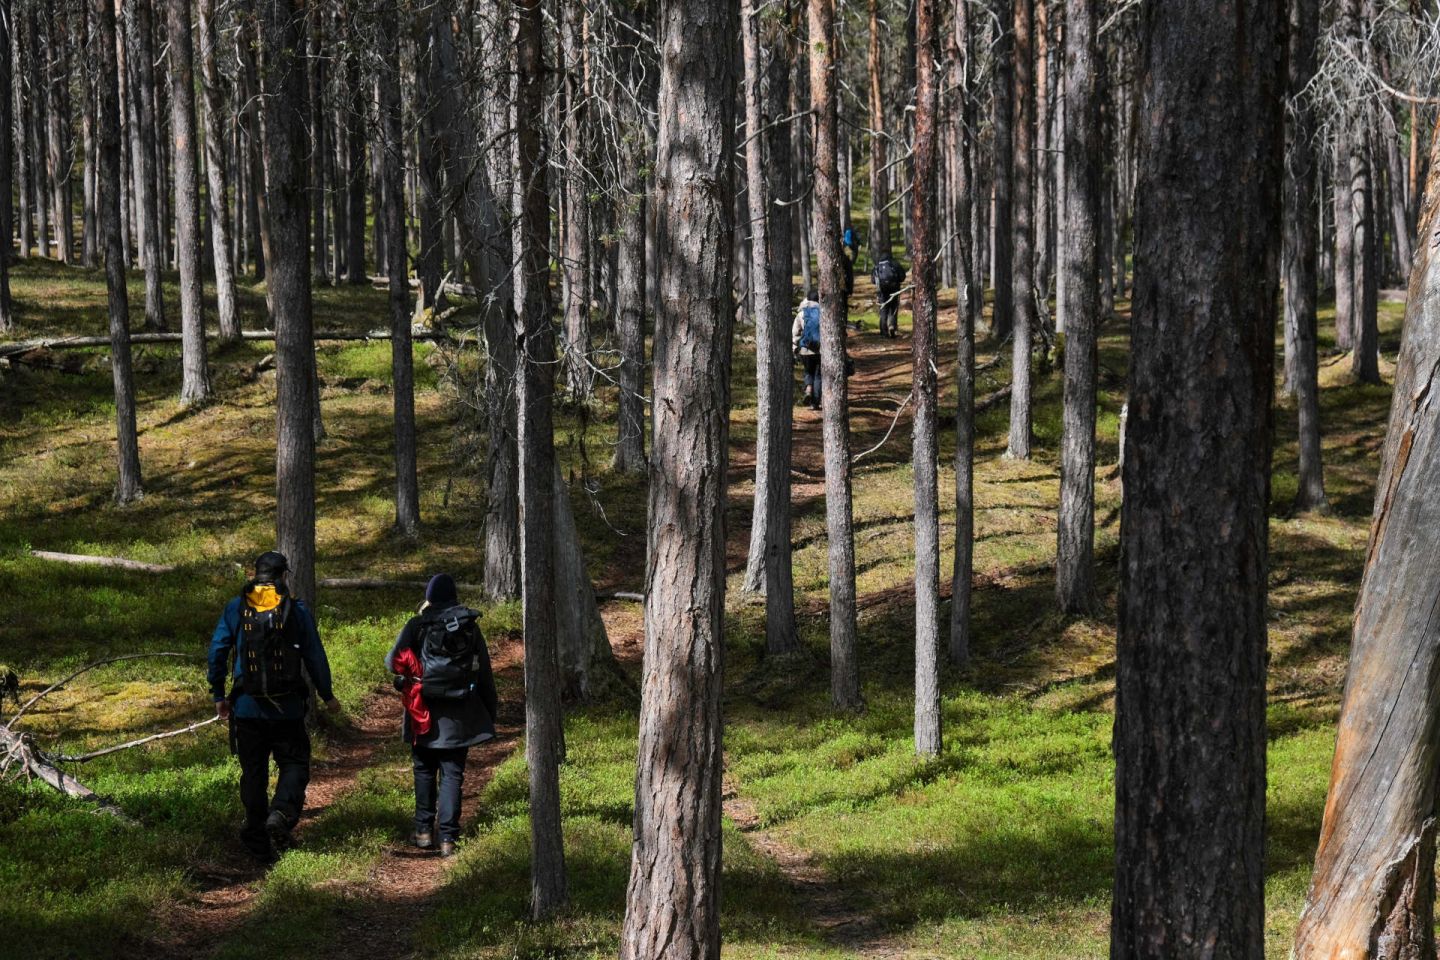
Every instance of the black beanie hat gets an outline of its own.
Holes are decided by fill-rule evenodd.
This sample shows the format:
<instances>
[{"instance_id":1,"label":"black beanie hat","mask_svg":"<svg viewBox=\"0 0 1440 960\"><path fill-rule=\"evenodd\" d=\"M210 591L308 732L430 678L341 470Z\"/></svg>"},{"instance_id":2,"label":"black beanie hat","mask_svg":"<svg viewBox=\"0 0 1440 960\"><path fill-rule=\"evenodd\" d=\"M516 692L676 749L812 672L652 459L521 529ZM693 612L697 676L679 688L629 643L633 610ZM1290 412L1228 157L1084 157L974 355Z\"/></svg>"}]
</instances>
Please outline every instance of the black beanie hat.
<instances>
[{"instance_id":1,"label":"black beanie hat","mask_svg":"<svg viewBox=\"0 0 1440 960\"><path fill-rule=\"evenodd\" d=\"M276 551L268 551L259 556L256 560L254 565L255 579L259 581L273 581L289 570L287 558L281 553Z\"/></svg>"},{"instance_id":2,"label":"black beanie hat","mask_svg":"<svg viewBox=\"0 0 1440 960\"><path fill-rule=\"evenodd\" d=\"M459 599L457 589L454 579L448 574L443 573L433 576L429 581L426 588L425 599L434 606L453 604Z\"/></svg>"}]
</instances>

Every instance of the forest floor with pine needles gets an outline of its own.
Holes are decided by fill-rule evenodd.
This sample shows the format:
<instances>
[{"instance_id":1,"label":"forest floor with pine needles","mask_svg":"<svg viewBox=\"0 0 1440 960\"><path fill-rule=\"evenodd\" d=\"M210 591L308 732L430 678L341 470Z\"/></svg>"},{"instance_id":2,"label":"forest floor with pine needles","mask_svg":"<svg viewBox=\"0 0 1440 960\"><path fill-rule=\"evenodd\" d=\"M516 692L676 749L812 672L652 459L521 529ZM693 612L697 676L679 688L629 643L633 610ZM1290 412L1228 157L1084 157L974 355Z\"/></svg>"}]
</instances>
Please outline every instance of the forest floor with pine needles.
<instances>
[{"instance_id":1,"label":"forest floor with pine needles","mask_svg":"<svg viewBox=\"0 0 1440 960\"><path fill-rule=\"evenodd\" d=\"M1102 603L1093 618L1065 618L1053 606L1053 567L1060 425L1058 356L1037 371L1034 460L1002 460L1007 408L1000 402L978 420L973 663L944 677L945 751L918 761L910 742L913 633L909 421L903 414L887 442L856 465L854 491L864 713L840 717L828 707L825 526L817 415L796 407L795 579L804 655L781 666L763 661L763 602L739 590L749 532L755 417L753 330L738 329L734 356L726 684L727 814L722 892L726 955L741 958L921 957L1096 958L1107 955L1114 773L1110 753L1119 490L1114 468L1127 356L1123 311L1102 330L1096 542ZM36 785L0 785L0 955L35 957L180 956L611 957L623 914L633 794L636 704L615 701L570 713L562 785L572 906L558 921L529 924L527 786L519 734L475 753L461 855L448 864L401 855L412 803L408 761L380 659L419 598L406 591L322 591L316 609L347 717L317 735L315 781L300 844L267 872L246 867L238 843L238 771L218 727L81 765L74 772L144 825L129 827ZM104 349L69 353L0 371L0 664L19 673L25 694L100 656L167 649L194 654L194 661L127 661L88 675L20 722L45 746L74 752L185 724L209 713L202 658L215 617L273 534L273 375L257 368L270 345L251 343L211 350L217 400L196 411L180 406L177 348L135 348L145 499L124 509L113 505L113 400ZM1293 404L1278 402L1273 483L1267 956L1285 957L1311 869L1390 390L1353 384L1322 315L1322 404L1329 514L1292 516L1296 454ZM389 343L321 344L322 405L328 434L317 453L319 575L419 578L439 568L478 581L483 474L473 401L478 361L473 351L425 344L416 347L423 534L409 541L391 532ZM592 573L602 590L644 586L644 483L608 471L615 393L607 386L589 407L562 409L556 440ZM908 310L899 341L881 340L864 281L853 303L867 329L852 342L854 450L879 444L910 387ZM105 332L103 274L27 260L13 272L22 336ZM384 291L316 286L316 327L360 331L385 326ZM520 725L518 604L484 607L484 629L501 655L502 721ZM177 564L173 576L58 565L30 557L31 547ZM640 605L613 601L604 612L618 655L638 672ZM949 585L954 420L942 420L942 583ZM1402 306L1382 304L1382 356L1394 360ZM263 286L243 288L246 328L263 326ZM941 351L954 355L953 294L943 302ZM1003 358L976 385L982 397L1010 380ZM954 388L947 378L941 411L954 410ZM172 276L166 303L179 314Z\"/></svg>"}]
</instances>

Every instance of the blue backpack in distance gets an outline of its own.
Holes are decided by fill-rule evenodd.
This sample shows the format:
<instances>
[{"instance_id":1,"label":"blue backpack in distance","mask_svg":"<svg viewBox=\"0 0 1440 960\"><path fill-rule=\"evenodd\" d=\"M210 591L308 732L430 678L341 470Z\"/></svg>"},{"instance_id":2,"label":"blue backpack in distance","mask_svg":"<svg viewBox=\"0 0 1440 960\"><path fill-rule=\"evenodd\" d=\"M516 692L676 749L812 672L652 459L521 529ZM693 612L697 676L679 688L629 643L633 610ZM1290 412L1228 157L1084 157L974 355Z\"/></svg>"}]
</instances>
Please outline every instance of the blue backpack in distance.
<instances>
[{"instance_id":1,"label":"blue backpack in distance","mask_svg":"<svg viewBox=\"0 0 1440 960\"><path fill-rule=\"evenodd\" d=\"M820 309L818 305L808 305L803 308L804 320L799 345L803 349L818 352L821 344L820 335Z\"/></svg>"}]
</instances>

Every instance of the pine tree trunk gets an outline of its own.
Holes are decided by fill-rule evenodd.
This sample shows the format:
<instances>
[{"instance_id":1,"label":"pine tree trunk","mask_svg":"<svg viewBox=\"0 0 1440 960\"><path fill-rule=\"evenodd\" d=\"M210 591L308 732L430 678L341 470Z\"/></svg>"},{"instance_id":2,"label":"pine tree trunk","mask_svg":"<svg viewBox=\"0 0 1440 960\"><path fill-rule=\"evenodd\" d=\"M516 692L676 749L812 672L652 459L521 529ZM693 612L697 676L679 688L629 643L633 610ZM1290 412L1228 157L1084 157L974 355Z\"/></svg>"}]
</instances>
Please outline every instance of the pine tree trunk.
<instances>
[{"instance_id":1,"label":"pine tree trunk","mask_svg":"<svg viewBox=\"0 0 1440 960\"><path fill-rule=\"evenodd\" d=\"M89 270L100 267L100 243L97 207L98 173L98 144L96 138L96 105L97 95L94 69L89 65L88 54L82 52L82 63L79 85L82 96L82 109L81 114L83 161L82 184L82 266ZM85 51L93 50L96 42L96 27L90 4L82 2L80 9L82 24L81 36ZM8 122L0 125L0 130L9 130L12 126ZM4 53L8 60L8 44Z\"/></svg>"},{"instance_id":2,"label":"pine tree trunk","mask_svg":"<svg viewBox=\"0 0 1440 960\"><path fill-rule=\"evenodd\" d=\"M100 169L100 216L104 238L112 373L115 397L119 475L116 498L121 504L133 502L141 496L141 478L130 346L127 289L120 229L120 130L115 10L111 0L93 0L97 29L99 69Z\"/></svg>"},{"instance_id":3,"label":"pine tree trunk","mask_svg":"<svg viewBox=\"0 0 1440 960\"><path fill-rule=\"evenodd\" d=\"M328 154L327 117L325 106L326 73L325 66L327 62L324 46L324 4L312 3L308 5L307 42L308 46L307 75L309 106L308 124L310 137L309 168L309 181L312 227L312 271L317 280L328 282L327 234L326 229L326 158Z\"/></svg>"},{"instance_id":4,"label":"pine tree trunk","mask_svg":"<svg viewBox=\"0 0 1440 960\"><path fill-rule=\"evenodd\" d=\"M554 508L553 515L555 579L555 611L559 680L563 701L571 704L601 700L613 691L628 687L629 683L615 658L598 605L574 517L569 490L556 463L554 470Z\"/></svg>"},{"instance_id":5,"label":"pine tree trunk","mask_svg":"<svg viewBox=\"0 0 1440 960\"><path fill-rule=\"evenodd\" d=\"M159 194L161 183L159 172L154 64L155 60L152 39L151 0L130 0L122 6L125 14L127 60L130 68L131 96L137 125L132 140L136 161L138 219L144 218L140 234L143 248L141 257L145 273L145 330L167 330L162 287L162 272L165 266L162 238L164 227L161 217Z\"/></svg>"},{"instance_id":6,"label":"pine tree trunk","mask_svg":"<svg viewBox=\"0 0 1440 960\"><path fill-rule=\"evenodd\" d=\"M994 290L992 307L991 338L998 343L1011 336L1014 326L1012 235L1012 200L1014 181L1014 127L1015 81L1013 20L1015 16L1013 5L1018 0L993 0L992 14L996 19L1000 33L992 47L993 67L992 119L993 123L993 152L992 161L993 201L991 224L991 277Z\"/></svg>"},{"instance_id":7,"label":"pine tree trunk","mask_svg":"<svg viewBox=\"0 0 1440 960\"><path fill-rule=\"evenodd\" d=\"M33 151L30 165L32 204L36 220L36 239L38 255L43 258L50 258L50 225L46 185L46 160L48 153L47 87L41 58L45 56L40 39L39 18L34 5L27 8L28 70L30 97L31 146Z\"/></svg>"},{"instance_id":8,"label":"pine tree trunk","mask_svg":"<svg viewBox=\"0 0 1440 960\"><path fill-rule=\"evenodd\" d=\"M1343 133L1344 119L1339 122L1343 130L1335 137L1333 191L1335 218L1335 265L1334 270L1336 347L1342 351L1350 352L1354 343L1354 333L1357 310L1354 261L1354 223L1351 196L1350 161L1348 139Z\"/></svg>"},{"instance_id":9,"label":"pine tree trunk","mask_svg":"<svg viewBox=\"0 0 1440 960\"><path fill-rule=\"evenodd\" d=\"M52 221L57 259L64 264L70 264L73 247L73 225L68 198L68 186L73 166L69 140L69 121L66 92L69 80L66 50L69 43L67 25L63 5L49 9L42 19L46 52L46 86L48 131L47 142L47 167Z\"/></svg>"},{"instance_id":10,"label":"pine tree trunk","mask_svg":"<svg viewBox=\"0 0 1440 960\"><path fill-rule=\"evenodd\" d=\"M11 244L14 229L12 204L13 176L11 160L14 100L12 59L11 54L12 0L0 0L0 238L4 239L0 251L0 333L10 333L15 327L13 305L10 286Z\"/></svg>"},{"instance_id":11,"label":"pine tree trunk","mask_svg":"<svg viewBox=\"0 0 1440 960\"><path fill-rule=\"evenodd\" d=\"M1051 67L1051 10L1047 0L1035 0L1034 15L1035 71L1034 77L1035 129L1035 148L1033 165L1034 187L1034 210L1032 224L1033 273L1032 298L1038 301L1036 321L1049 329L1048 302L1052 265L1051 241L1052 237L1051 222L1053 207L1052 133L1056 86Z\"/></svg>"},{"instance_id":12,"label":"pine tree trunk","mask_svg":"<svg viewBox=\"0 0 1440 960\"><path fill-rule=\"evenodd\" d=\"M1030 357L1036 320L1034 281L1034 232L1033 208L1035 101L1033 15L1033 0L1012 0L1014 17L1013 88L1012 264L1012 303L1013 315L1012 374L1009 428L1006 457L1016 459L1029 459L1031 442L1031 380Z\"/></svg>"},{"instance_id":13,"label":"pine tree trunk","mask_svg":"<svg viewBox=\"0 0 1440 960\"><path fill-rule=\"evenodd\" d=\"M788 125L769 126L781 118L790 98L790 72L794 48L786 31L789 15L763 20L757 3L749 0L743 8L741 24L745 67L746 161L752 245L756 329L757 411L756 473L751 536L744 589L766 593L766 654L780 656L800 649L794 614L791 548L791 448L794 377L789 325L792 206L774 203L786 193L792 178Z\"/></svg>"},{"instance_id":14,"label":"pine tree trunk","mask_svg":"<svg viewBox=\"0 0 1440 960\"><path fill-rule=\"evenodd\" d=\"M566 386L574 398L581 401L588 400L592 391L590 315L590 259L591 237L588 171L589 160L588 139L590 135L588 102L584 60L585 54L584 5L577 3L563 3L561 7L560 31L564 97L564 118L562 266L564 297L564 325Z\"/></svg>"},{"instance_id":15,"label":"pine tree trunk","mask_svg":"<svg viewBox=\"0 0 1440 960\"><path fill-rule=\"evenodd\" d=\"M1364 573L1354 617L1353 637L1329 788L1311 885L1291 955L1298 960L1343 956L1364 960L1422 960L1435 957L1434 924L1436 783L1440 768L1440 689L1440 627L1433 602L1440 589L1440 553L1428 548L1428 536L1440 523L1440 437L1435 407L1440 354L1440 314L1435 309L1440 263L1432 258L1440 230L1437 137L1434 141L1406 313Z\"/></svg>"},{"instance_id":16,"label":"pine tree trunk","mask_svg":"<svg viewBox=\"0 0 1440 960\"><path fill-rule=\"evenodd\" d=\"M244 148L243 162L247 167L246 203L248 234L255 281L266 279L270 243L269 238L270 226L263 160L263 128L261 120L261 93L255 51L254 7L256 0L240 0L242 30L238 36L238 54L240 62L240 109Z\"/></svg>"},{"instance_id":17,"label":"pine tree trunk","mask_svg":"<svg viewBox=\"0 0 1440 960\"><path fill-rule=\"evenodd\" d=\"M17 197L19 218L17 255L21 259L29 259L33 240L32 199L30 165L33 147L30 136L31 112L30 99L25 95L28 53L23 22L8 20L5 30L13 33L12 42L14 50L11 74L15 169L14 191ZM7 49L5 56L9 59L10 55Z\"/></svg>"},{"instance_id":18,"label":"pine tree trunk","mask_svg":"<svg viewBox=\"0 0 1440 960\"><path fill-rule=\"evenodd\" d=\"M820 282L822 406L829 568L832 703L841 710L853 710L862 707L857 658L856 596L847 379L845 375L847 306L838 243L820 242L817 254ZM808 0L809 37L810 99L815 118L814 169L814 237L831 239L839 235L836 148L838 90L835 72L835 0Z\"/></svg>"},{"instance_id":19,"label":"pine tree trunk","mask_svg":"<svg viewBox=\"0 0 1440 960\"><path fill-rule=\"evenodd\" d=\"M346 121L348 142L347 151L349 162L346 189L349 230L346 256L347 282L355 285L368 283L365 257L367 170L365 124L368 100L366 88L362 80L360 50L348 49L346 62L347 86L351 99ZM352 33L348 47L353 48L360 39Z\"/></svg>"},{"instance_id":20,"label":"pine tree trunk","mask_svg":"<svg viewBox=\"0 0 1440 960\"><path fill-rule=\"evenodd\" d=\"M404 233L403 188L403 130L397 12L394 6L383 1L378 4L378 37L382 46L384 66L379 70L379 125L383 145L380 175L385 185L384 226L389 261L386 266L392 354L393 435L395 472L395 526L401 536L412 537L419 531L419 516L413 362L408 282L408 259Z\"/></svg>"},{"instance_id":21,"label":"pine tree trunk","mask_svg":"<svg viewBox=\"0 0 1440 960\"><path fill-rule=\"evenodd\" d=\"M294 595L309 602L315 595L314 379L308 197L306 178L307 139L305 129L307 91L304 64L304 9L292 0L260 0L259 38L263 63L263 151L268 214L271 221L266 259L269 301L276 332L276 437L277 543L290 562L290 587Z\"/></svg>"},{"instance_id":22,"label":"pine tree trunk","mask_svg":"<svg viewBox=\"0 0 1440 960\"><path fill-rule=\"evenodd\" d=\"M218 27L216 21L215 0L200 0L198 14L200 35L202 86L205 104L204 117L206 168L220 340L224 342L236 342L240 334L240 321L237 313L231 225L227 200L229 190L226 157L224 93L217 67Z\"/></svg>"},{"instance_id":23,"label":"pine tree trunk","mask_svg":"<svg viewBox=\"0 0 1440 960\"><path fill-rule=\"evenodd\" d=\"M420 215L420 244L416 262L416 270L420 283L420 306L425 309L437 309L442 299L440 288L443 270L444 238L441 220L441 159L440 134L435 116L435 102L438 95L438 86L432 45L426 36L430 21L429 11L418 14L419 25L424 28L417 32L416 74L417 100L419 112L417 138L418 142L417 199Z\"/></svg>"},{"instance_id":24,"label":"pine tree trunk","mask_svg":"<svg viewBox=\"0 0 1440 960\"><path fill-rule=\"evenodd\" d=\"M967 4L956 4L951 34L946 43L946 59L951 70L950 86L955 100L951 124L952 158L957 167L954 195L949 200L956 212L957 280L957 367L955 537L951 587L951 606L948 651L951 664L963 667L969 660L971 589L973 566L973 470L974 448L973 401L975 320L983 304L983 289L975 281L975 251L972 215L976 182L970 138L974 118L973 79L970 73L973 49L970 12Z\"/></svg>"},{"instance_id":25,"label":"pine tree trunk","mask_svg":"<svg viewBox=\"0 0 1440 960\"><path fill-rule=\"evenodd\" d=\"M1238 6L1216 2L1145 6L1140 9L1138 185L1131 379L1125 456L1115 722L1116 856L1111 945L1112 960L1264 957L1264 869L1267 543L1283 137L1285 7L1275 2Z\"/></svg>"},{"instance_id":26,"label":"pine tree trunk","mask_svg":"<svg viewBox=\"0 0 1440 960\"><path fill-rule=\"evenodd\" d=\"M1093 609L1095 598L1094 557L1094 483L1098 328L1099 324L1098 243L1101 181L1099 151L1100 114L1096 83L1097 15L1095 0L1068 0L1066 15L1065 136L1066 210L1060 268L1066 279L1063 423L1061 449L1061 492L1058 522L1056 577L1057 605L1067 614L1083 614Z\"/></svg>"},{"instance_id":27,"label":"pine tree trunk","mask_svg":"<svg viewBox=\"0 0 1440 960\"><path fill-rule=\"evenodd\" d=\"M166 21L169 52L173 146L175 159L175 204L179 267L182 340L182 401L191 405L204 403L211 396L203 312L201 262L201 232L194 101L193 50L189 0L166 0Z\"/></svg>"},{"instance_id":28,"label":"pine tree trunk","mask_svg":"<svg viewBox=\"0 0 1440 960\"><path fill-rule=\"evenodd\" d=\"M1368 110L1360 110L1350 130L1353 134L1350 153L1350 189L1354 235L1354 285L1356 296L1353 331L1354 339L1351 360L1351 371L1359 382L1376 384L1380 382L1378 363L1378 321L1379 239L1376 232L1373 168L1370 161Z\"/></svg>"},{"instance_id":29,"label":"pine tree trunk","mask_svg":"<svg viewBox=\"0 0 1440 960\"><path fill-rule=\"evenodd\" d=\"M1299 480L1294 508L1301 511L1326 509L1321 450L1317 356L1317 247L1315 114L1307 91L1316 70L1319 23L1319 0L1289 0L1288 103L1286 113L1286 154L1282 259L1284 274L1284 303L1287 383L1294 395L1298 412Z\"/></svg>"},{"instance_id":30,"label":"pine tree trunk","mask_svg":"<svg viewBox=\"0 0 1440 960\"><path fill-rule=\"evenodd\" d=\"M661 66L655 200L662 256L654 354L653 450L648 519L644 673L635 797L635 831L620 956L625 960L718 960L720 953L721 808L723 785L721 704L725 589L725 522L731 334L734 314L731 287L736 39L736 8L703 0L677 0L662 7L659 27Z\"/></svg>"},{"instance_id":31,"label":"pine tree trunk","mask_svg":"<svg viewBox=\"0 0 1440 960\"><path fill-rule=\"evenodd\" d=\"M889 228L887 150L883 82L884 63L878 0L869 0L869 36L867 59L870 123L870 239L871 261L876 262L890 250L892 242Z\"/></svg>"},{"instance_id":32,"label":"pine tree trunk","mask_svg":"<svg viewBox=\"0 0 1440 960\"><path fill-rule=\"evenodd\" d=\"M939 685L939 531L937 391L937 310L935 256L938 238L935 231L938 145L937 125L939 79L936 74L938 17L936 0L917 0L916 29L917 58L913 177L911 196L914 276L912 349L915 410L912 426L912 452L915 510L915 686L914 737L917 756L935 756L941 750L941 699Z\"/></svg>"},{"instance_id":33,"label":"pine tree trunk","mask_svg":"<svg viewBox=\"0 0 1440 960\"><path fill-rule=\"evenodd\" d=\"M541 0L517 0L518 86L516 96L517 178L521 194L519 268L523 275L524 296L519 327L523 339L516 381L521 416L519 470L523 522L522 543L523 562L526 714L526 759L529 773L531 828L532 918L545 919L562 907L568 898L561 826L558 767L563 739L558 662L555 643L556 577L552 520L555 474L552 418L554 339L549 310L549 201L546 183L547 151L542 128L544 66L543 61Z\"/></svg>"}]
</instances>

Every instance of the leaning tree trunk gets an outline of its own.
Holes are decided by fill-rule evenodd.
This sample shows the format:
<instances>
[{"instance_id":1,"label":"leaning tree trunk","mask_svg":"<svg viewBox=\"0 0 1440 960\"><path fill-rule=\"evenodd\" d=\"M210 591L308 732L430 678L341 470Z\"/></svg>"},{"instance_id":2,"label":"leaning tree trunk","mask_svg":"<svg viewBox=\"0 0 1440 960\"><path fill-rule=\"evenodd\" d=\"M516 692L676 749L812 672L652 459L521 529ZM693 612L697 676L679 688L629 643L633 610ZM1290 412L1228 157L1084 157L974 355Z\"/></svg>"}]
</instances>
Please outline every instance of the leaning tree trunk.
<instances>
[{"instance_id":1,"label":"leaning tree trunk","mask_svg":"<svg viewBox=\"0 0 1440 960\"><path fill-rule=\"evenodd\" d=\"M916 97L913 176L911 195L914 281L912 349L915 410L912 426L912 453L915 511L915 696L913 728L916 754L922 756L937 756L941 748L941 699L939 685L939 515L938 492L937 357L936 237L939 82L936 65L938 20L935 0L918 0L916 8Z\"/></svg>"},{"instance_id":2,"label":"leaning tree trunk","mask_svg":"<svg viewBox=\"0 0 1440 960\"><path fill-rule=\"evenodd\" d=\"M563 738L558 661L555 643L556 584L552 514L555 493L552 406L554 386L554 336L550 319L549 276L549 198L546 184L547 150L542 130L544 77L541 0L518 0L516 121L517 185L521 198L518 260L524 290L518 332L522 340L516 376L520 434L519 479L524 517L522 535L526 711L526 758L529 774L531 825L531 917L544 920L562 907L568 896L560 816L559 767Z\"/></svg>"},{"instance_id":3,"label":"leaning tree trunk","mask_svg":"<svg viewBox=\"0 0 1440 960\"><path fill-rule=\"evenodd\" d=\"M791 459L793 379L789 323L793 221L793 206L774 201L786 199L792 178L791 143L788 124L775 123L788 107L794 47L788 29L790 2L781 16L762 19L759 7L752 1L741 11L746 73L746 155L755 298L758 404L755 489L751 540L744 589L763 590L766 596L766 653L780 656L800 649L794 613L791 531Z\"/></svg>"},{"instance_id":4,"label":"leaning tree trunk","mask_svg":"<svg viewBox=\"0 0 1440 960\"><path fill-rule=\"evenodd\" d=\"M388 261L386 267L392 350L393 435L395 472L395 522L398 533L408 537L416 535L420 522L417 465L413 359L408 284L408 247L405 241L403 171L404 147L397 12L392 4L381 2L378 6L377 34L384 53L378 79L378 119L383 146L381 166L385 195L383 215Z\"/></svg>"},{"instance_id":5,"label":"leaning tree trunk","mask_svg":"<svg viewBox=\"0 0 1440 960\"><path fill-rule=\"evenodd\" d=\"M170 63L170 98L175 178L175 204L179 267L182 340L182 401L192 405L206 402L211 394L206 348L202 295L200 206L196 142L192 37L189 0L166 0L166 21Z\"/></svg>"},{"instance_id":6,"label":"leaning tree trunk","mask_svg":"<svg viewBox=\"0 0 1440 960\"><path fill-rule=\"evenodd\" d=\"M1036 320L1034 281L1033 150L1035 107L1033 0L1012 0L1014 30L1013 61L1013 147L1011 263L1012 315L1012 386L1006 457L1029 460L1031 443L1031 350Z\"/></svg>"},{"instance_id":7,"label":"leaning tree trunk","mask_svg":"<svg viewBox=\"0 0 1440 960\"><path fill-rule=\"evenodd\" d=\"M1353 639L1329 787L1311 887L1299 922L1292 956L1298 960L1344 957L1360 960L1422 960L1435 957L1434 927L1436 782L1440 767L1440 628L1434 601L1440 593L1440 555L1428 539L1440 523L1440 409L1440 260L1432 259L1440 234L1440 136L1433 141L1424 210L1410 281L1403 333L1364 574L1354 616Z\"/></svg>"},{"instance_id":8,"label":"leaning tree trunk","mask_svg":"<svg viewBox=\"0 0 1440 960\"><path fill-rule=\"evenodd\" d=\"M956 101L951 123L952 157L958 168L955 193L948 200L956 209L956 241L959 253L957 268L957 366L955 540L952 568L950 630L947 654L952 664L963 667L969 660L971 592L973 567L974 355L974 322L983 303L983 288L974 281L976 253L971 213L976 191L975 155L969 138L974 118L971 69L973 48L969 5L957 4L945 54L953 74L950 85Z\"/></svg>"},{"instance_id":9,"label":"leaning tree trunk","mask_svg":"<svg viewBox=\"0 0 1440 960\"><path fill-rule=\"evenodd\" d=\"M241 329L236 304L232 233L228 204L228 174L225 153L225 96L217 66L218 28L216 21L215 0L200 0L198 14L202 84L205 105L204 120L206 171L220 340L227 342L238 341Z\"/></svg>"},{"instance_id":10,"label":"leaning tree trunk","mask_svg":"<svg viewBox=\"0 0 1440 960\"><path fill-rule=\"evenodd\" d=\"M1061 449L1061 490L1057 532L1056 593L1059 609L1070 614L1086 613L1094 606L1094 484L1098 325L1100 320L1098 247L1101 181L1099 151L1100 111L1096 80L1097 37L1095 0L1067 0L1065 64L1065 211L1060 269L1066 277L1063 423Z\"/></svg>"},{"instance_id":11,"label":"leaning tree trunk","mask_svg":"<svg viewBox=\"0 0 1440 960\"><path fill-rule=\"evenodd\" d=\"M659 28L661 67L655 201L662 259L654 350L653 445L648 510L644 670L635 797L634 838L620 955L624 960L712 960L720 958L721 807L723 788L721 703L725 592L725 524L732 299L733 186L736 8L706 0L673 0L661 8Z\"/></svg>"},{"instance_id":12,"label":"leaning tree trunk","mask_svg":"<svg viewBox=\"0 0 1440 960\"><path fill-rule=\"evenodd\" d=\"M277 543L290 561L290 588L296 597L311 601L315 594L314 377L308 200L306 181L307 142L304 123L307 94L303 60L304 8L292 0L260 0L259 38L264 69L262 134L266 193L270 220L268 249L266 255L268 292L276 333L276 437Z\"/></svg>"},{"instance_id":13,"label":"leaning tree trunk","mask_svg":"<svg viewBox=\"0 0 1440 960\"><path fill-rule=\"evenodd\" d=\"M141 497L141 474L129 335L128 297L120 225L120 154L119 79L117 66L115 9L111 0L93 0L98 42L100 121L100 217L104 238L112 371L115 396L119 477L115 499L123 505Z\"/></svg>"},{"instance_id":14,"label":"leaning tree trunk","mask_svg":"<svg viewBox=\"0 0 1440 960\"><path fill-rule=\"evenodd\" d=\"M1115 722L1116 855L1111 944L1112 960L1263 957L1264 938L1266 574L1284 95L1284 6L1274 1L1241 6L1213 1L1141 7L1139 143L1132 362L1125 463Z\"/></svg>"},{"instance_id":15,"label":"leaning tree trunk","mask_svg":"<svg viewBox=\"0 0 1440 960\"><path fill-rule=\"evenodd\" d=\"M1286 383L1295 397L1298 414L1299 481L1294 507L1301 511L1325 509L1328 504L1324 489L1320 431L1317 344L1317 247L1319 240L1315 199L1315 111L1307 90L1316 71L1319 21L1319 0L1290 0L1289 7L1288 103L1286 113L1286 150L1283 251L1286 362Z\"/></svg>"},{"instance_id":16,"label":"leaning tree trunk","mask_svg":"<svg viewBox=\"0 0 1440 960\"><path fill-rule=\"evenodd\" d=\"M845 375L847 302L844 294L840 246L832 240L840 234L836 156L838 82L835 71L835 0L809 0L808 12L810 44L809 56L811 105L816 118L814 150L814 224L820 280L822 404L830 594L831 700L840 709L852 710L862 707L857 658L857 620L847 379Z\"/></svg>"},{"instance_id":17,"label":"leaning tree trunk","mask_svg":"<svg viewBox=\"0 0 1440 960\"><path fill-rule=\"evenodd\" d=\"M165 266L161 238L164 225L161 220L158 193L160 186L158 171L154 54L151 36L151 0L130 0L122 6L125 13L127 59L132 82L131 97L137 122L136 133L131 139L136 153L137 219L143 218L143 226L140 231L145 279L145 329L150 330L166 330L166 321L162 289L162 272Z\"/></svg>"}]
</instances>

